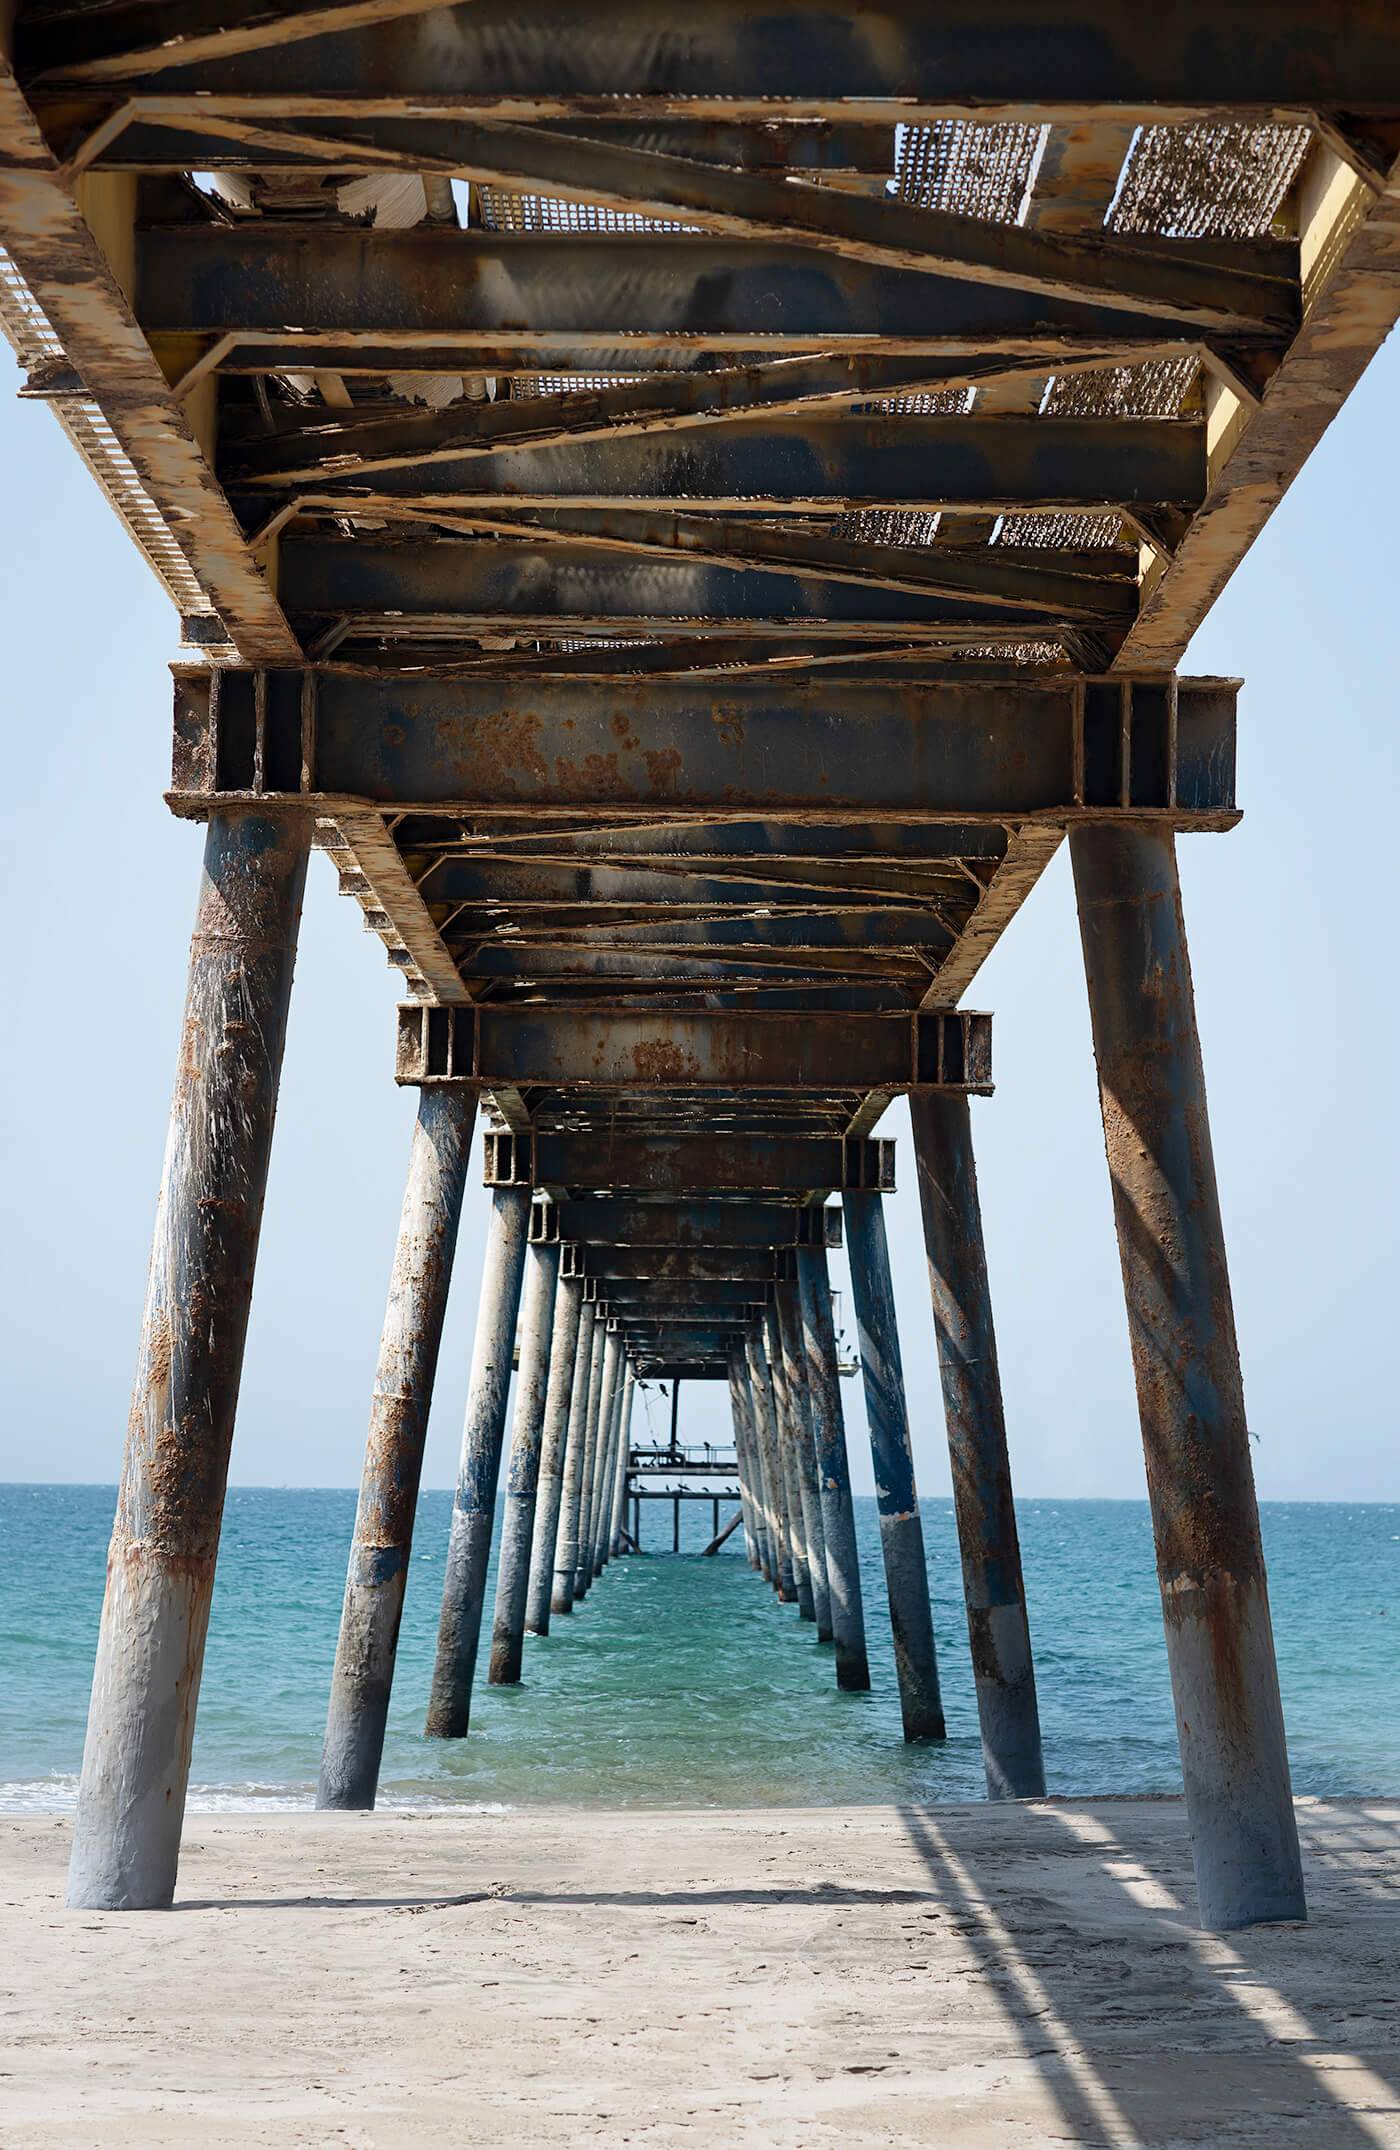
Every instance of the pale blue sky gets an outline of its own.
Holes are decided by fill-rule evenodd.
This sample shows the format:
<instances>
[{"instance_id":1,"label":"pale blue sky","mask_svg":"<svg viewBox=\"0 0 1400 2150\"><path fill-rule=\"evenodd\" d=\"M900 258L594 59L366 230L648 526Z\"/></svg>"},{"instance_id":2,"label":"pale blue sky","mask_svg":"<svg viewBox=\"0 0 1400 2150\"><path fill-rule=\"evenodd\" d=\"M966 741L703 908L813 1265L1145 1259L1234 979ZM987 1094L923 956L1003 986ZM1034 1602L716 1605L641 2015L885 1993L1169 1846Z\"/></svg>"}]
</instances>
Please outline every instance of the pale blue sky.
<instances>
[{"instance_id":1,"label":"pale blue sky","mask_svg":"<svg viewBox=\"0 0 1400 2150\"><path fill-rule=\"evenodd\" d=\"M1397 802L1395 498L1400 497L1400 344L1380 356L1191 649L1188 669L1241 673L1240 831L1182 843L1183 881L1260 1491L1267 1498L1397 1499L1397 1186L1393 827ZM0 1261L0 1479L111 1480L121 1455L202 837L165 811L175 615L48 412L13 400L18 375L0 346L0 710L5 718L5 970L10 1016L0 1051L8 1222ZM969 998L996 1013L997 1097L973 1107L1014 1466L1022 1494L1140 1496L1142 1467L1072 896L1063 856L1019 916ZM313 859L233 1468L244 1484L355 1483L414 1100L391 1084L393 978L323 858ZM907 1159L890 1220L921 1490L949 1490L916 1207ZM452 1481L464 1396L485 1214L475 1158L430 1440L427 1483ZM845 1383L855 1483L870 1488L858 1384ZM720 1419L691 1391L682 1426L698 1434Z\"/></svg>"}]
</instances>

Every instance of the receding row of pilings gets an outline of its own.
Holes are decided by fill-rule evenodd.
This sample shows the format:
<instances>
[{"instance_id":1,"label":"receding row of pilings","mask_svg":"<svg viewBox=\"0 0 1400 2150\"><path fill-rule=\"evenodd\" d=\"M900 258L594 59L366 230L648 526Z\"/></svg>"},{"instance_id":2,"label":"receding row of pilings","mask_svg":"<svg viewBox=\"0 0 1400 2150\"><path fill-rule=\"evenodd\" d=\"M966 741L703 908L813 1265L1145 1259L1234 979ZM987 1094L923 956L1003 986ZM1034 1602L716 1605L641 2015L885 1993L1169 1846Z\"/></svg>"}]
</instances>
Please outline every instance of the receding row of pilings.
<instances>
[{"instance_id":1,"label":"receding row of pilings","mask_svg":"<svg viewBox=\"0 0 1400 2150\"><path fill-rule=\"evenodd\" d=\"M1075 825L1070 839L1202 1920L1219 1929L1303 1915L1304 1901L1234 1328L1171 828L1131 817ZM307 810L239 804L211 815L138 1367L101 1622L68 1898L90 1909L165 1905L174 1893L195 1715L276 1101L312 814ZM615 1538L626 1453L624 1355L548 1253L528 1254L529 1187L495 1192L429 1720L435 1733L460 1733L468 1719L521 1279L530 1270L493 1656L501 1678L517 1670L520 1628L580 1598ZM423 1092L376 1388L326 1745L323 1797L364 1804L378 1765L474 1103L469 1085ZM1034 1692L965 1101L915 1093L913 1122L981 1719L993 1790L1022 1789L1039 1768ZM752 1539L781 1595L811 1587L819 1537L838 1667L859 1668L849 1517L820 1284L773 1308L734 1372ZM940 1730L936 1663L881 1202L860 1186L844 1202L905 1729L926 1738ZM806 1412L811 1435L800 1459L791 1447Z\"/></svg>"}]
</instances>

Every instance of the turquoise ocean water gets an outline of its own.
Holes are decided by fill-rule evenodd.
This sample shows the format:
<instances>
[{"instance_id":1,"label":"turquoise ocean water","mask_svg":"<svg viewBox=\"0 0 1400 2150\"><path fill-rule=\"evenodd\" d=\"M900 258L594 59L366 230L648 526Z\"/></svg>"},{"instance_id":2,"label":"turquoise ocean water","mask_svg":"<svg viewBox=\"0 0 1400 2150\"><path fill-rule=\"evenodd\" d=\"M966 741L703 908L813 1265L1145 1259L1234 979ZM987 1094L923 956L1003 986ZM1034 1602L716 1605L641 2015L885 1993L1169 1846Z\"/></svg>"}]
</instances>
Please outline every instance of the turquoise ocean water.
<instances>
[{"instance_id":1,"label":"turquoise ocean water","mask_svg":"<svg viewBox=\"0 0 1400 2150\"><path fill-rule=\"evenodd\" d=\"M717 1560L695 1557L709 1533L709 1507L689 1509L682 1557L670 1556L670 1508L644 1512L652 1558L615 1560L580 1610L528 1645L522 1688L489 1690L481 1665L472 1735L451 1745L421 1739L451 1498L435 1491L421 1501L382 1788L385 1803L764 1804L966 1799L983 1789L950 1502L925 1502L924 1516L950 1736L945 1746L908 1749L901 1744L873 1501L857 1502L875 1692L859 1698L835 1693L829 1654L744 1564L737 1535ZM307 1805L314 1785L354 1503L353 1492L239 1489L229 1494L196 1742L193 1804L204 1808ZM1169 1792L1180 1787L1146 1504L1028 1500L1019 1507L1050 1789L1058 1793ZM1296 1791L1315 1794L1400 1793L1400 1505L1272 1504L1263 1517ZM61 1807L71 1802L81 1748L114 1493L110 1487L0 1485L0 1809Z\"/></svg>"}]
</instances>

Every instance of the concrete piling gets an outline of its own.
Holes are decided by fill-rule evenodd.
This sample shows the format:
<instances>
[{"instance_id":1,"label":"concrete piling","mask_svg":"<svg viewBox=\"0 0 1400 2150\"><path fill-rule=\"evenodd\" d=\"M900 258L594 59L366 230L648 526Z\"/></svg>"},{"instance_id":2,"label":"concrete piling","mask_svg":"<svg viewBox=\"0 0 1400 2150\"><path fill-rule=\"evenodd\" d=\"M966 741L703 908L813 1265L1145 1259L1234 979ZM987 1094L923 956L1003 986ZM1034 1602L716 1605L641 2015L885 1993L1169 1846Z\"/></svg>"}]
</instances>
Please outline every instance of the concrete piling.
<instances>
[{"instance_id":1,"label":"concrete piling","mask_svg":"<svg viewBox=\"0 0 1400 2150\"><path fill-rule=\"evenodd\" d=\"M855 1308L878 1505L881 1539L905 1739L941 1740L946 1734L939 1684L923 1534L915 1479L881 1194L848 1190L843 1197L848 1255Z\"/></svg>"},{"instance_id":2,"label":"concrete piling","mask_svg":"<svg viewBox=\"0 0 1400 2150\"><path fill-rule=\"evenodd\" d=\"M991 1798L1041 1797L1045 1790L1042 1744L968 1105L965 1095L925 1092L910 1098L913 1141L952 1471L956 1517L986 1781Z\"/></svg>"},{"instance_id":3,"label":"concrete piling","mask_svg":"<svg viewBox=\"0 0 1400 2150\"><path fill-rule=\"evenodd\" d=\"M828 1593L838 1688L851 1692L868 1691L870 1684L859 1561L839 1379L826 1247L800 1247L797 1257L803 1333L826 1557Z\"/></svg>"},{"instance_id":4,"label":"concrete piling","mask_svg":"<svg viewBox=\"0 0 1400 2150\"><path fill-rule=\"evenodd\" d=\"M548 1394L554 1309L561 1255L558 1244L531 1244L527 1250L515 1408L508 1463L488 1681L495 1685L517 1685L521 1675L526 1606L545 1414Z\"/></svg>"},{"instance_id":5,"label":"concrete piling","mask_svg":"<svg viewBox=\"0 0 1400 2150\"><path fill-rule=\"evenodd\" d=\"M450 1087L421 1089L371 1405L370 1423L333 1673L316 1802L323 1809L370 1810L375 1803L432 1398L476 1109L474 1095Z\"/></svg>"},{"instance_id":6,"label":"concrete piling","mask_svg":"<svg viewBox=\"0 0 1400 2150\"><path fill-rule=\"evenodd\" d=\"M68 1882L68 1904L85 1910L168 1907L174 1892L202 1665L274 1122L311 828L308 816L218 812L209 819L135 1385L111 1544Z\"/></svg>"},{"instance_id":7,"label":"concrete piling","mask_svg":"<svg viewBox=\"0 0 1400 2150\"><path fill-rule=\"evenodd\" d=\"M425 1728L428 1737L457 1738L467 1734L482 1615L530 1210L530 1189L514 1186L494 1188L459 1467L452 1517L436 1657Z\"/></svg>"},{"instance_id":8,"label":"concrete piling","mask_svg":"<svg viewBox=\"0 0 1400 2150\"><path fill-rule=\"evenodd\" d=\"M561 1278L557 1284L546 1401L525 1614L525 1631L541 1636L548 1635L555 1555L564 1478L569 1415L578 1353L583 1284L577 1278Z\"/></svg>"},{"instance_id":9,"label":"concrete piling","mask_svg":"<svg viewBox=\"0 0 1400 2150\"><path fill-rule=\"evenodd\" d=\"M1243 1394L1173 836L1167 826L1076 828L1070 838L1106 1142L1126 1300L1201 1920L1212 1931L1305 1916L1305 1903Z\"/></svg>"}]
</instances>

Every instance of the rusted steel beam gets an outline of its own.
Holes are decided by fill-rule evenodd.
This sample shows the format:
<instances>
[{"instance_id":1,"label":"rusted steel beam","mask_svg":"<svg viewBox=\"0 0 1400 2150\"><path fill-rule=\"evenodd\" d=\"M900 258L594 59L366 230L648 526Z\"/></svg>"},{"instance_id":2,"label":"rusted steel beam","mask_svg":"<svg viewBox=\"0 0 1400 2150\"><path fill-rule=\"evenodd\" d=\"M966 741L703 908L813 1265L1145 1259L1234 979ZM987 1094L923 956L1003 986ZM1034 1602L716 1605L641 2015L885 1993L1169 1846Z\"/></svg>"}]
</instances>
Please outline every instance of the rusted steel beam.
<instances>
[{"instance_id":1,"label":"rusted steel beam","mask_svg":"<svg viewBox=\"0 0 1400 2150\"><path fill-rule=\"evenodd\" d=\"M60 1L59 6L25 10L19 19L18 58L27 75L56 71L65 79L107 81L135 72L146 74L193 66L208 66L242 54L277 55L294 42L387 24L409 16L441 9L441 0L311 0L192 0L182 0L175 9L159 0L120 0L112 7Z\"/></svg>"},{"instance_id":2,"label":"rusted steel beam","mask_svg":"<svg viewBox=\"0 0 1400 2150\"><path fill-rule=\"evenodd\" d=\"M543 1636L549 1632L555 1554L563 1489L570 1408L578 1354L580 1319L583 1304L581 1281L562 1276L557 1286L531 1554L524 1623L527 1632Z\"/></svg>"},{"instance_id":3,"label":"rusted steel beam","mask_svg":"<svg viewBox=\"0 0 1400 2150\"><path fill-rule=\"evenodd\" d=\"M776 1249L747 1250L718 1247L691 1248L602 1245L569 1249L578 1258L573 1270L596 1285L599 1296L610 1297L614 1286L632 1283L667 1286L710 1282L763 1284L780 1279L785 1266ZM790 1267L795 1248L790 1244L785 1249Z\"/></svg>"},{"instance_id":4,"label":"rusted steel beam","mask_svg":"<svg viewBox=\"0 0 1400 2150\"><path fill-rule=\"evenodd\" d=\"M894 1190L894 1143L881 1140L844 1141L831 1136L727 1136L722 1132L661 1137L611 1132L509 1134L487 1133L484 1138L486 1184L536 1187L580 1194L584 1191L704 1199L721 1193L808 1196L855 1185Z\"/></svg>"},{"instance_id":5,"label":"rusted steel beam","mask_svg":"<svg viewBox=\"0 0 1400 2150\"><path fill-rule=\"evenodd\" d=\"M853 261L807 247L737 239L596 235L503 235L430 228L377 232L346 226L181 226L147 228L137 241L137 314L148 336L238 334L303 349L303 363L320 346L472 350L523 336L537 350L616 349L624 339L746 353L864 348L868 355L985 355L990 351L1048 359L1107 344L1197 348L1205 333L1199 324L1174 324L1153 313ZM1273 350L1289 331L1266 320L1243 338Z\"/></svg>"},{"instance_id":6,"label":"rusted steel beam","mask_svg":"<svg viewBox=\"0 0 1400 2150\"><path fill-rule=\"evenodd\" d=\"M424 1450L475 1115L475 1101L443 1090L423 1090L420 1096L372 1401L369 1432L336 1653L316 1799L319 1808L369 1810L375 1803L413 1535Z\"/></svg>"},{"instance_id":7,"label":"rusted steel beam","mask_svg":"<svg viewBox=\"0 0 1400 2150\"><path fill-rule=\"evenodd\" d=\"M1125 630L1136 614L1137 584L1129 572L1063 572L1051 551L1039 565L999 557L1001 548L989 545L967 553L902 551L691 516L544 512L525 523L498 516L487 535L458 538L418 534L432 507L425 503L395 542L310 536L288 538L281 547L280 590L289 614L446 619L496 621L557 617L560 623L643 623L711 617L736 638L747 618L792 627L818 623L904 635L952 621L1035 630L1059 622ZM921 497L926 466L915 449L899 480ZM1112 475L1122 491L1138 481L1129 444ZM1108 472L1091 462L1078 466L1082 486ZM452 511L451 528L466 532L477 518ZM1123 557L1109 552L1099 568L1123 568ZM574 538L567 525L591 523L596 529ZM344 506L320 490L314 504Z\"/></svg>"},{"instance_id":8,"label":"rusted steel beam","mask_svg":"<svg viewBox=\"0 0 1400 2150\"><path fill-rule=\"evenodd\" d=\"M718 705L702 681L637 679L506 682L439 675L398 679L331 667L268 674L180 667L175 670L175 736L170 800L175 810L203 815L212 799L232 793L313 801L329 815L340 800L467 816L484 811L541 818L588 809L682 820L701 814L831 822L879 817L1003 822L1037 816L1067 823L1087 813L1151 812L1197 828L1233 824L1236 681L1158 677L1132 679L865 681L856 695L837 678L734 680Z\"/></svg>"},{"instance_id":9,"label":"rusted steel beam","mask_svg":"<svg viewBox=\"0 0 1400 2150\"><path fill-rule=\"evenodd\" d=\"M693 874L775 877L827 888L850 876L868 893L896 893L942 871L962 876L958 861L999 861L1008 846L1005 832L995 825L880 821L862 825L787 823L769 818L691 824L684 821L605 824L588 827L535 827L523 833L476 818L468 831L437 832L453 856L530 859L537 855L550 860L639 866L650 872L666 871L688 880ZM405 852L414 852L412 834L405 832Z\"/></svg>"},{"instance_id":10,"label":"rusted steel beam","mask_svg":"<svg viewBox=\"0 0 1400 2150\"><path fill-rule=\"evenodd\" d=\"M457 1485L454 1499L437 1648L425 1728L429 1738L460 1738L467 1734L483 1606L528 1229L529 1191L499 1188L493 1191Z\"/></svg>"},{"instance_id":11,"label":"rusted steel beam","mask_svg":"<svg viewBox=\"0 0 1400 2150\"><path fill-rule=\"evenodd\" d=\"M766 1300L772 1289L771 1283L707 1280L672 1283L643 1280L634 1281L585 1283L585 1300L607 1308L621 1319L668 1319L674 1316L704 1318L711 1313L726 1313L732 1309L747 1309Z\"/></svg>"},{"instance_id":12,"label":"rusted steel beam","mask_svg":"<svg viewBox=\"0 0 1400 2150\"><path fill-rule=\"evenodd\" d=\"M806 1360L802 1342L797 1283L785 1281L776 1288L775 1307L785 1383L792 1423L793 1457L803 1520L803 1530L817 1639L822 1643L834 1640L820 1493L815 1471L812 1405L808 1387Z\"/></svg>"},{"instance_id":13,"label":"rusted steel beam","mask_svg":"<svg viewBox=\"0 0 1400 2150\"><path fill-rule=\"evenodd\" d=\"M513 627L528 635L645 627L712 621L730 637L790 635L796 625L809 633L918 637L940 645L949 640L1022 639L1063 625L1091 625L1106 633L1125 632L1135 615L1135 586L1123 582L1077 583L1049 578L1032 605L975 592L958 597L884 587L873 576L830 578L681 560L631 562L566 545L469 543L443 539L379 546L370 542L297 538L283 547L282 593L292 619L300 623L336 612L360 633L400 634L405 622L432 634L476 630L493 633ZM994 556L987 571L990 585L998 581Z\"/></svg>"},{"instance_id":14,"label":"rusted steel beam","mask_svg":"<svg viewBox=\"0 0 1400 2150\"><path fill-rule=\"evenodd\" d=\"M702 1012L656 1016L533 1004L433 1010L414 1003L400 1007L396 1080L401 1083L464 1082L489 1089L496 1084L654 1091L742 1087L803 1091L946 1086L990 1094L991 1017L967 1012L929 1011L918 1016L746 1015Z\"/></svg>"},{"instance_id":15,"label":"rusted steel beam","mask_svg":"<svg viewBox=\"0 0 1400 2150\"><path fill-rule=\"evenodd\" d=\"M805 1357L825 1555L828 1595L838 1688L850 1692L866 1692L870 1686L857 1541L851 1494L843 1410L840 1398L836 1343L825 1245L819 1242L800 1247L797 1260L803 1349Z\"/></svg>"},{"instance_id":16,"label":"rusted steel beam","mask_svg":"<svg viewBox=\"0 0 1400 2150\"><path fill-rule=\"evenodd\" d=\"M559 1238L586 1248L616 1249L621 1257L633 1252L641 1262L649 1250L722 1254L725 1249L762 1251L808 1244L841 1245L841 1211L835 1207L697 1199L686 1202L628 1201L624 1199L595 1198L553 1204Z\"/></svg>"},{"instance_id":17,"label":"rusted steel beam","mask_svg":"<svg viewBox=\"0 0 1400 2150\"><path fill-rule=\"evenodd\" d=\"M911 1100L911 1123L950 1453L961 1563L986 1781L990 1798L1043 1797L1045 1778L1039 1716L969 1114L964 1101L930 1097Z\"/></svg>"},{"instance_id":18,"label":"rusted steel beam","mask_svg":"<svg viewBox=\"0 0 1400 2150\"><path fill-rule=\"evenodd\" d=\"M352 501L367 513L415 507L435 516L455 510L584 510L595 504L659 513L699 504L729 512L760 509L838 515L865 507L1097 508L1199 504L1206 486L1206 429L1196 420L821 414L742 419L677 435L623 437L510 450L416 469L382 471L365 480L349 472L335 486L313 485L305 493L346 511ZM284 602L290 610L321 609L317 561L348 566L345 542L302 540L283 548ZM381 564L378 582L352 582L338 609L366 609L388 572ZM268 509L263 495L251 497L250 520L262 521ZM460 547L447 546L441 559L464 572ZM969 565L966 555L954 555L948 573ZM923 563L933 573L940 563L936 554ZM377 549L382 563L399 547Z\"/></svg>"},{"instance_id":19,"label":"rusted steel beam","mask_svg":"<svg viewBox=\"0 0 1400 2150\"><path fill-rule=\"evenodd\" d=\"M507 1473L488 1681L494 1685L515 1685L520 1681L534 1527L551 1372L551 1346L560 1261L558 1245L533 1242L527 1247L515 1409Z\"/></svg>"},{"instance_id":20,"label":"rusted steel beam","mask_svg":"<svg viewBox=\"0 0 1400 2150\"><path fill-rule=\"evenodd\" d=\"M1360 177L1326 145L1315 146L1298 187L1303 272L1304 317L1286 357L1268 378L1256 405L1217 382L1208 389L1208 490L1203 504L1169 557L1160 557L1145 582L1141 615L1114 662L1125 672L1140 663L1173 663L1179 656L1368 365L1400 314L1400 268L1394 234L1400 215L1400 159L1376 176Z\"/></svg>"},{"instance_id":21,"label":"rusted steel beam","mask_svg":"<svg viewBox=\"0 0 1400 2150\"><path fill-rule=\"evenodd\" d=\"M1305 1916L1305 1903L1236 1337L1173 837L1146 825L1134 831L1084 833L1071 843L1105 1133L1125 1290L1201 1920L1212 1931Z\"/></svg>"},{"instance_id":22,"label":"rusted steel beam","mask_svg":"<svg viewBox=\"0 0 1400 2150\"><path fill-rule=\"evenodd\" d=\"M125 469L88 455L90 466L182 612L216 613L246 662L297 662L300 646L248 546L204 450L211 433L173 393L137 323L130 301L131 264L106 257L30 114L0 50L0 242L85 386L88 398L165 529L157 544ZM134 205L118 202L111 223L129 225ZM130 182L100 182L120 188Z\"/></svg>"},{"instance_id":23,"label":"rusted steel beam","mask_svg":"<svg viewBox=\"0 0 1400 2150\"><path fill-rule=\"evenodd\" d=\"M419 469L519 448L536 448L732 423L739 417L819 408L890 396L972 386L1008 372L1044 374L1033 362L974 356L938 363L917 359L867 358L856 352L842 358L789 358L765 366L636 381L618 387L431 411L404 410L370 417L305 408L271 434L226 437L219 465L227 483L244 488L278 486L292 495L352 472L362 484L378 471ZM1075 360L1076 364L1110 365L1120 354L1110 343Z\"/></svg>"},{"instance_id":24,"label":"rusted steel beam","mask_svg":"<svg viewBox=\"0 0 1400 2150\"><path fill-rule=\"evenodd\" d=\"M309 819L242 811L210 819L192 942L179 1063L169 1126L135 1386L110 1552L68 1883L69 1906L85 1909L142 1909L169 1906L175 1885L201 1671L274 1121L310 836Z\"/></svg>"},{"instance_id":25,"label":"rusted steel beam","mask_svg":"<svg viewBox=\"0 0 1400 2150\"><path fill-rule=\"evenodd\" d=\"M743 0L708 0L702 15L676 0L614 0L607 10L581 10L564 0L476 0L438 14L225 60L163 68L161 83L229 93L333 99L350 109L392 93L422 112L441 102L452 109L525 118L595 118L604 99L631 123L684 115L725 120L874 117L888 122L891 100L908 122L946 115L1034 120L1104 108L1109 116L1198 118L1213 107L1249 106L1264 112L1322 101L1359 109L1400 106L1400 40L1385 0L1337 0L1321 37L1311 0L1286 0L1262 13L1250 0L1180 0L1160 22L1123 0L1078 0L1052 17L1028 16L1023 0L967 0L931 11L918 0L884 0L855 14L836 0L773 0L758 17Z\"/></svg>"},{"instance_id":26,"label":"rusted steel beam","mask_svg":"<svg viewBox=\"0 0 1400 2150\"><path fill-rule=\"evenodd\" d=\"M844 1197L847 1245L877 1497L881 1539L905 1740L941 1740L946 1736L937 1665L923 1533L916 1485L882 1200L878 1193L847 1192Z\"/></svg>"},{"instance_id":27,"label":"rusted steel beam","mask_svg":"<svg viewBox=\"0 0 1400 2150\"><path fill-rule=\"evenodd\" d=\"M131 100L129 122L93 151L87 169L167 173L214 169L271 172L315 169L321 161L312 141L330 128L346 151L337 168L348 173L395 168L420 173L450 165L461 137L458 119L361 112L356 118L251 108L254 118L268 122L255 142L201 129L201 99L186 92L170 94L156 88ZM775 122L729 125L715 120L655 122L643 128L605 119L590 123L573 120L568 131L574 140L756 172L861 175L884 180L896 169L895 129L891 124L872 121L787 125ZM56 152L92 135L111 111L111 91L71 83L52 90L37 82L28 89L30 102ZM305 126L309 140L297 140Z\"/></svg>"},{"instance_id":28,"label":"rusted steel beam","mask_svg":"<svg viewBox=\"0 0 1400 2150\"><path fill-rule=\"evenodd\" d=\"M825 187L556 133L546 127L462 121L441 173L518 193L536 192L686 224L727 239L818 248L823 256L1089 303L1228 333L1290 327L1296 315L1296 248L1280 240L1186 242L1099 232L1068 235L943 211L877 195ZM328 166L338 166L345 146L332 128L301 126L292 138L264 118L223 116L205 106L199 115L204 129L253 147L260 138L280 147L292 141L312 146ZM386 172L403 168L392 150L381 159Z\"/></svg>"},{"instance_id":29,"label":"rusted steel beam","mask_svg":"<svg viewBox=\"0 0 1400 2150\"><path fill-rule=\"evenodd\" d=\"M596 1310L592 1304L582 1304L570 1396L561 1498L554 1546L550 1614L572 1613L588 1416L593 1371Z\"/></svg>"}]
</instances>

